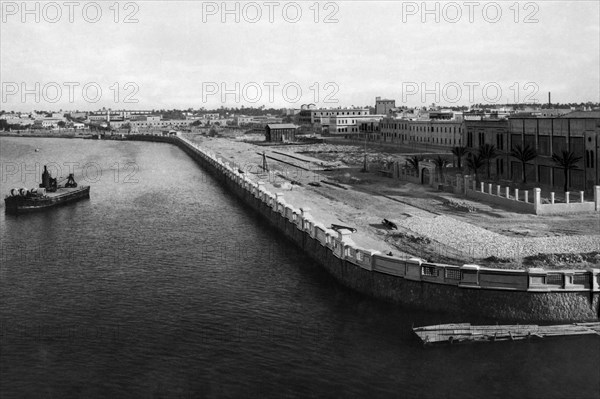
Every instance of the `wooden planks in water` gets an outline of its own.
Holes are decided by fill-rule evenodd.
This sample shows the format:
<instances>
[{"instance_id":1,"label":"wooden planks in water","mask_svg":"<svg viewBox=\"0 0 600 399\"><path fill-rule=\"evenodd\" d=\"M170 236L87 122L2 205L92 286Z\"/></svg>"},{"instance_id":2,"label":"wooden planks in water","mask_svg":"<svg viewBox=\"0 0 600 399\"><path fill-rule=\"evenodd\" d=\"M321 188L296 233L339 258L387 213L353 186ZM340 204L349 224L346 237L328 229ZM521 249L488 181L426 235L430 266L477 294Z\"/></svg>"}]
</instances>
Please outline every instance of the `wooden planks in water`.
<instances>
[{"instance_id":1,"label":"wooden planks in water","mask_svg":"<svg viewBox=\"0 0 600 399\"><path fill-rule=\"evenodd\" d=\"M600 322L592 322L588 323L578 323L562 325L539 326L537 325L493 325L473 326L469 323L447 324L419 327L413 328L414 332L421 340L425 344L448 343L488 342L524 340L534 338L545 338L563 336L588 335L593 334L600 335Z\"/></svg>"}]
</instances>

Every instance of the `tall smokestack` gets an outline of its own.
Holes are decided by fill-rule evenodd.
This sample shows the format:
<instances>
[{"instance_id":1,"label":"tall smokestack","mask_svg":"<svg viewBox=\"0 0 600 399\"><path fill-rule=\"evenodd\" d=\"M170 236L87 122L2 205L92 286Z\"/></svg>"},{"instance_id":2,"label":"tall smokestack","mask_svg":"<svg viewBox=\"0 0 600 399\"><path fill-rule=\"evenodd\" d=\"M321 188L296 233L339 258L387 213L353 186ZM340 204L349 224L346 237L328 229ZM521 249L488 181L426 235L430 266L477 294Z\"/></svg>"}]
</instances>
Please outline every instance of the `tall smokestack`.
<instances>
[{"instance_id":1,"label":"tall smokestack","mask_svg":"<svg viewBox=\"0 0 600 399\"><path fill-rule=\"evenodd\" d=\"M548 92L548 104L550 107L551 103L551 92Z\"/></svg>"}]
</instances>

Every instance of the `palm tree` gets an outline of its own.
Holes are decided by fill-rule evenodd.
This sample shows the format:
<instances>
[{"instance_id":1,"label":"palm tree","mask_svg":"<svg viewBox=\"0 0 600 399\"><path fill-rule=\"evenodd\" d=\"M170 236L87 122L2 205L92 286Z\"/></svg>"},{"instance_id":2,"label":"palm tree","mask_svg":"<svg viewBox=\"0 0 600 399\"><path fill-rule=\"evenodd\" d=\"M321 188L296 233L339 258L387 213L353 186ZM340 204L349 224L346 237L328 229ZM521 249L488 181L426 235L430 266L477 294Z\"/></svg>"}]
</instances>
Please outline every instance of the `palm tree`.
<instances>
[{"instance_id":1,"label":"palm tree","mask_svg":"<svg viewBox=\"0 0 600 399\"><path fill-rule=\"evenodd\" d=\"M567 192L569 185L569 172L572 170L579 170L577 163L583 158L570 151L564 150L560 155L555 153L552 155L552 159L555 164L559 167L563 169L564 173L564 191Z\"/></svg>"},{"instance_id":2,"label":"palm tree","mask_svg":"<svg viewBox=\"0 0 600 399\"><path fill-rule=\"evenodd\" d=\"M444 169L450 162L446 159L438 155L433 161L434 164L439 172L440 181L443 180L443 171Z\"/></svg>"},{"instance_id":3,"label":"palm tree","mask_svg":"<svg viewBox=\"0 0 600 399\"><path fill-rule=\"evenodd\" d=\"M484 144L479 147L478 151L480 158L486 163L487 169L487 178L490 179L491 171L491 160L497 157L499 154L494 145Z\"/></svg>"},{"instance_id":4,"label":"palm tree","mask_svg":"<svg viewBox=\"0 0 600 399\"><path fill-rule=\"evenodd\" d=\"M419 169L419 164L422 160L422 158L418 156L415 155L407 159L407 161L408 165L418 173Z\"/></svg>"},{"instance_id":5,"label":"palm tree","mask_svg":"<svg viewBox=\"0 0 600 399\"><path fill-rule=\"evenodd\" d=\"M457 146L452 149L452 154L457 157L458 163L458 168L462 170L461 164L462 158L468 154L468 150L467 147L461 146Z\"/></svg>"},{"instance_id":6,"label":"palm tree","mask_svg":"<svg viewBox=\"0 0 600 399\"><path fill-rule=\"evenodd\" d=\"M535 159L538 155L536 150L528 144L522 147L519 143L512 148L510 155L515 158L521 161L522 167L522 182L526 184L526 163Z\"/></svg>"},{"instance_id":7,"label":"palm tree","mask_svg":"<svg viewBox=\"0 0 600 399\"><path fill-rule=\"evenodd\" d=\"M478 174L479 169L484 166L485 160L480 156L482 155L477 154L475 155L471 153L469 153L466 159L467 167L475 174L476 180L477 181L479 181Z\"/></svg>"}]
</instances>

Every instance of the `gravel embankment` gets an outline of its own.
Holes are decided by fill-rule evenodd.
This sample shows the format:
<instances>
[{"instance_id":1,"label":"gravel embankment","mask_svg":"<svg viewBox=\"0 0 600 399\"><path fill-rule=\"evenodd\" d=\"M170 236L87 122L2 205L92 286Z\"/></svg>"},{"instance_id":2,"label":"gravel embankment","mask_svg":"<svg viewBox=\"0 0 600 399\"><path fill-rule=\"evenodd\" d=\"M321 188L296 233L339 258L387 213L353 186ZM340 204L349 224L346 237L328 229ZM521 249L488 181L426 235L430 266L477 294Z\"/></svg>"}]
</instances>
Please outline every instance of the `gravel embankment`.
<instances>
[{"instance_id":1,"label":"gravel embankment","mask_svg":"<svg viewBox=\"0 0 600 399\"><path fill-rule=\"evenodd\" d=\"M542 253L580 253L600 251L600 235L540 237L521 238L505 236L468 223L463 222L447 216L439 216L432 218L426 218L415 216L402 222L403 227L418 234L454 248L474 258L485 258L493 256L500 258L508 258L517 259Z\"/></svg>"}]
</instances>

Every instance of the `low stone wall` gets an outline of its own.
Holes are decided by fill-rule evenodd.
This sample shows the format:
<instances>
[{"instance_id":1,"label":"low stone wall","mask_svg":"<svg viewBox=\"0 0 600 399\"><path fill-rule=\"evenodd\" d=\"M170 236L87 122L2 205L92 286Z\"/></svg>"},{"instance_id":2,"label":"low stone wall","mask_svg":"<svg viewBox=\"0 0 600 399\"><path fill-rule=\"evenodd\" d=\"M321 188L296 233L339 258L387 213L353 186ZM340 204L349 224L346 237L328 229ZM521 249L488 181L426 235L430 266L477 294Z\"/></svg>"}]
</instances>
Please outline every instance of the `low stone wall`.
<instances>
[{"instance_id":1,"label":"low stone wall","mask_svg":"<svg viewBox=\"0 0 600 399\"><path fill-rule=\"evenodd\" d=\"M545 204L541 204L536 211L536 215L558 215L573 214L578 213L600 211L600 206L597 200L594 202L581 202L563 203ZM597 186L595 190L598 190Z\"/></svg>"},{"instance_id":2,"label":"low stone wall","mask_svg":"<svg viewBox=\"0 0 600 399\"><path fill-rule=\"evenodd\" d=\"M428 263L420 259L404 260L384 255L377 252L356 247L349 233L340 233L327 228L313 219L307 209L298 209L286 203L282 195L268 192L262 183L253 182L235 168L222 161L213 154L184 138L161 138L160 141L168 141L179 146L198 163L209 171L255 211L304 251L344 285L359 292L384 300L410 307L428 310L470 314L504 320L553 321L569 321L598 320L600 296L600 269L569 271L547 271L539 269L520 271L484 268L476 265L447 265Z\"/></svg>"},{"instance_id":3,"label":"low stone wall","mask_svg":"<svg viewBox=\"0 0 600 399\"><path fill-rule=\"evenodd\" d=\"M484 203L489 203L503 207L514 211L526 213L536 214L535 206L534 203L521 201L517 201L513 199L484 192L468 189L466 195L467 198L471 198Z\"/></svg>"},{"instance_id":4,"label":"low stone wall","mask_svg":"<svg viewBox=\"0 0 600 399\"><path fill-rule=\"evenodd\" d=\"M600 186L594 186L594 201L585 201L583 192L566 192L567 203L554 203L555 192L550 192L550 199L551 203L542 203L540 188L534 188L531 190L524 190L512 189L495 184L482 182L477 186L474 180L469 176L465 176L457 175L455 180L454 193L461 194L479 201L495 204L514 211L534 214L539 215L559 215L592 212L596 212L600 211Z\"/></svg>"}]
</instances>

